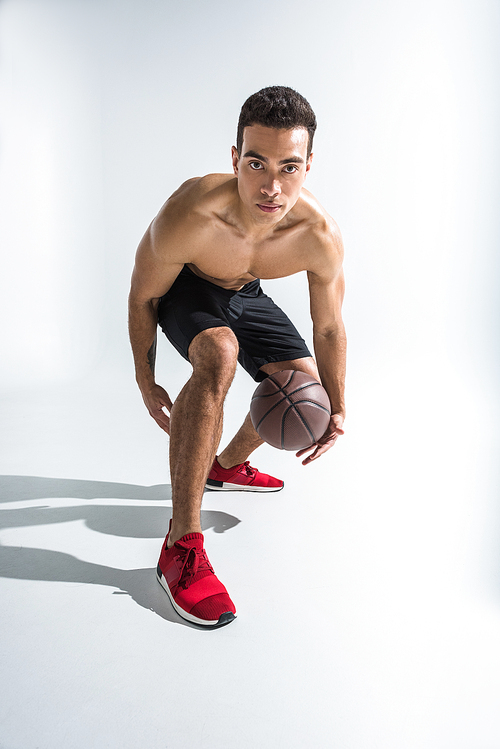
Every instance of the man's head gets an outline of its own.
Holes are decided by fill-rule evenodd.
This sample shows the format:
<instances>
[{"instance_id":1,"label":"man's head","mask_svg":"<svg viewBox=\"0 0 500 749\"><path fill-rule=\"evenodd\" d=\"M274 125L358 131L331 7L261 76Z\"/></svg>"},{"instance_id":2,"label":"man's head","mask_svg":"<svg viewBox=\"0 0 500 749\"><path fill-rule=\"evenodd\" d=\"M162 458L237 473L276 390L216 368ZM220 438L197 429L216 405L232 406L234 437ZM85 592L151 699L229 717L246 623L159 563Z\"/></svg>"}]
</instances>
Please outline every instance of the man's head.
<instances>
[{"instance_id":1,"label":"man's head","mask_svg":"<svg viewBox=\"0 0 500 749\"><path fill-rule=\"evenodd\" d=\"M316 125L315 115L306 100L296 92L286 87L269 87L258 92L249 98L242 107L238 128L237 147L232 147L233 170L238 180L238 193L244 207L258 223L273 224L280 221L293 207L299 198L303 184L312 162L312 139Z\"/></svg>"},{"instance_id":2,"label":"man's head","mask_svg":"<svg viewBox=\"0 0 500 749\"><path fill-rule=\"evenodd\" d=\"M238 124L236 149L240 156L245 126L260 125L270 128L288 130L299 128L305 128L308 134L307 159L311 155L313 139L316 128L316 117L311 107L305 98L291 88L282 86L272 86L263 89L249 97L242 106Z\"/></svg>"}]
</instances>

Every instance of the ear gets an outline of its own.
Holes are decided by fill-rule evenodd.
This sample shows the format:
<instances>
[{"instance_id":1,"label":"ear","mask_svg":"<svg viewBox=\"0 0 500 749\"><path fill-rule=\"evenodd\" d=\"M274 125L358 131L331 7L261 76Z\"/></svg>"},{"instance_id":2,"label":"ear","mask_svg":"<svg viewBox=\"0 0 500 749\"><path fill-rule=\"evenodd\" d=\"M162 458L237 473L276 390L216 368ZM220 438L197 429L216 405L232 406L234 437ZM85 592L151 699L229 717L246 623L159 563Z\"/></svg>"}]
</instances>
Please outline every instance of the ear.
<instances>
[{"instance_id":1,"label":"ear","mask_svg":"<svg viewBox=\"0 0 500 749\"><path fill-rule=\"evenodd\" d=\"M306 166L306 175L308 171L309 173L310 168L311 168L313 156L315 154L311 153L307 161Z\"/></svg>"},{"instance_id":2,"label":"ear","mask_svg":"<svg viewBox=\"0 0 500 749\"><path fill-rule=\"evenodd\" d=\"M239 156L237 150L235 146L232 146L231 152L232 156L232 161L233 171L236 176L237 176L238 172Z\"/></svg>"}]
</instances>

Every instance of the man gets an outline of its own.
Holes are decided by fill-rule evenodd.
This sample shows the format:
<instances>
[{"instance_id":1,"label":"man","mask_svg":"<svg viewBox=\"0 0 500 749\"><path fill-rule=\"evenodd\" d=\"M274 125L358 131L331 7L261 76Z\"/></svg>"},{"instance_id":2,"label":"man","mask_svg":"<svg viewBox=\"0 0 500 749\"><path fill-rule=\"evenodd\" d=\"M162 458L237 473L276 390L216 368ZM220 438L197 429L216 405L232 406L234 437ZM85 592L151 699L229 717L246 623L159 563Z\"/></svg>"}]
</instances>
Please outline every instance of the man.
<instances>
[{"instance_id":1,"label":"man","mask_svg":"<svg viewBox=\"0 0 500 749\"><path fill-rule=\"evenodd\" d=\"M218 627L233 621L236 610L225 588L216 577L204 549L200 521L201 504L204 487L277 492L284 483L249 466L248 456L262 443L248 416L230 444L216 457L222 430L223 403L239 361L257 382L280 369L302 370L322 381L332 404L331 424L315 446L297 453L305 465L324 454L343 432L346 339L341 314L344 289L342 240L337 225L303 186L312 161L312 143L317 121L309 104L300 94L286 87L268 87L251 96L242 107L232 161L234 175L214 174L188 180L170 197L148 229L138 248L129 301L129 325L137 382L149 413L170 436L170 460L173 512L169 532L163 545L156 573L177 612L188 621L206 627ZM283 277L307 271L316 362L287 316L262 291L259 280ZM175 348L191 363L194 372L174 402L153 377L158 322Z\"/></svg>"}]
</instances>

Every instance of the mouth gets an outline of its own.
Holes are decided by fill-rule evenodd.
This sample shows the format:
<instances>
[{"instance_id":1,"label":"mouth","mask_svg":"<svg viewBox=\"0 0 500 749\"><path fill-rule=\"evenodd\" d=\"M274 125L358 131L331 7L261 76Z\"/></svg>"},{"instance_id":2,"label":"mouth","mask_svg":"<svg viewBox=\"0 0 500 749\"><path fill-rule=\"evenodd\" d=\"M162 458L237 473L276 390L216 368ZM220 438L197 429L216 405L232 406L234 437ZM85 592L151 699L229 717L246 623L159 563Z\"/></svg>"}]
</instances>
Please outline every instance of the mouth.
<instances>
[{"instance_id":1,"label":"mouth","mask_svg":"<svg viewBox=\"0 0 500 749\"><path fill-rule=\"evenodd\" d=\"M278 204L272 204L266 203L268 204L257 204L257 205L261 211L268 213L273 213L278 211L282 206Z\"/></svg>"}]
</instances>

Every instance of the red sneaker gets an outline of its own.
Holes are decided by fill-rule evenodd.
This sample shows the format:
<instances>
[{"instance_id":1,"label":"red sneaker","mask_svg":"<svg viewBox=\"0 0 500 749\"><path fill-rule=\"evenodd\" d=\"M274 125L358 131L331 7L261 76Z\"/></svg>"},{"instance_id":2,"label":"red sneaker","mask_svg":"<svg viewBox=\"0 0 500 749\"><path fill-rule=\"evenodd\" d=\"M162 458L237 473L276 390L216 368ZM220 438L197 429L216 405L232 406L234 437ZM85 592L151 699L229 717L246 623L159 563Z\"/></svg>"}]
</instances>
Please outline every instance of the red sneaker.
<instances>
[{"instance_id":1,"label":"red sneaker","mask_svg":"<svg viewBox=\"0 0 500 749\"><path fill-rule=\"evenodd\" d=\"M242 491L264 492L279 491L285 486L283 481L266 474L260 473L257 469L250 466L248 461L242 464L226 469L222 468L216 458L209 474L205 487L212 490L225 491L244 490Z\"/></svg>"},{"instance_id":2,"label":"red sneaker","mask_svg":"<svg viewBox=\"0 0 500 749\"><path fill-rule=\"evenodd\" d=\"M221 627L234 620L236 611L224 585L216 577L203 546L204 538L201 533L189 533L174 543L169 550L167 546L168 534L163 546L157 568L157 579L167 593L176 612L187 621L209 628Z\"/></svg>"}]
</instances>

